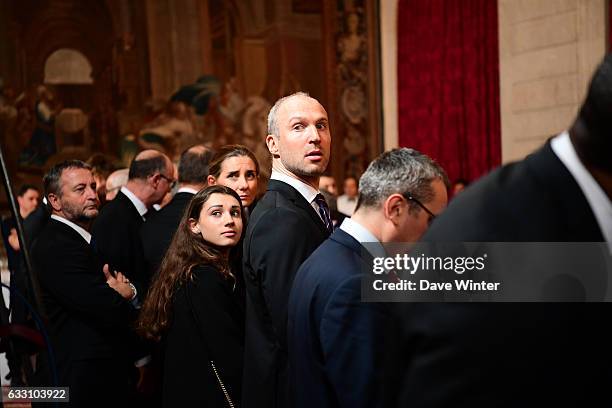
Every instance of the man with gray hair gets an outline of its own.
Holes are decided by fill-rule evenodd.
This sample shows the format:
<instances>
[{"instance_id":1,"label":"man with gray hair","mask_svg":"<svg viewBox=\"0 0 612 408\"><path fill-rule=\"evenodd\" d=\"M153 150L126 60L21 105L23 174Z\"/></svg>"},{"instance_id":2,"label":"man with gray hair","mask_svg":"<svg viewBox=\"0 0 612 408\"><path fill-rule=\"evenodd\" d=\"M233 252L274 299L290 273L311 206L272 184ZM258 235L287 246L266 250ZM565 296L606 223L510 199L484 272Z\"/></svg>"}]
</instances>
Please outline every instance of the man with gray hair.
<instances>
[{"instance_id":1,"label":"man with gray hair","mask_svg":"<svg viewBox=\"0 0 612 408\"><path fill-rule=\"evenodd\" d=\"M126 345L129 329L136 314L133 301L137 291L120 271L111 276L108 266L99 264L91 245L90 225L97 216L99 203L94 178L90 166L78 160L70 160L58 164L51 168L44 178L45 193L51 215L33 246L32 255L33 265L39 280L43 304L47 313L46 325L54 352L59 385L70 387L70 406L84 407L122 405L129 394L129 349ZM37 374L44 376L44 369Z\"/></svg>"},{"instance_id":2,"label":"man with gray hair","mask_svg":"<svg viewBox=\"0 0 612 408\"><path fill-rule=\"evenodd\" d=\"M443 169L430 158L412 149L402 148L386 152L373 161L360 179L358 204L352 218L346 218L341 225L302 265L296 275L289 301L288 347L292 398L289 407L380 407L380 388L383 340L379 337L387 321L386 304L361 302L362 267L371 263L373 258L387 255L381 244L395 242L414 242L418 240L435 217L442 212L447 203L448 179Z\"/></svg>"},{"instance_id":3,"label":"man with gray hair","mask_svg":"<svg viewBox=\"0 0 612 408\"><path fill-rule=\"evenodd\" d=\"M244 239L243 272L247 291L245 357L243 389L243 407L291 407L288 398L286 329L287 331L287 303L294 275L300 265L329 235L333 227L328 206L318 190L319 178L324 172L329 161L331 142L327 113L319 101L302 92L278 99L269 114L266 144L273 158L273 169L267 192L259 202L251 215Z\"/></svg>"}]
</instances>

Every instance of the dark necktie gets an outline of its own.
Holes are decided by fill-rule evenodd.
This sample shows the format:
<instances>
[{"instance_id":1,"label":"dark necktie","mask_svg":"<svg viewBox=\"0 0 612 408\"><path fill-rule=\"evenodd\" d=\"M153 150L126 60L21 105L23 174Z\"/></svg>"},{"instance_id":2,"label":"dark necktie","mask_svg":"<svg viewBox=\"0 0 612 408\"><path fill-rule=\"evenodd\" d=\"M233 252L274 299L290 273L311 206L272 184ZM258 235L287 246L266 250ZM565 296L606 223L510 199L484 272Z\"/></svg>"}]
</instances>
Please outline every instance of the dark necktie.
<instances>
[{"instance_id":1,"label":"dark necktie","mask_svg":"<svg viewBox=\"0 0 612 408\"><path fill-rule=\"evenodd\" d=\"M319 213L326 227L331 234L333 231L333 226L330 214L330 210L327 204L325 199L322 194L318 194L315 198L315 202L317 203L319 209Z\"/></svg>"}]
</instances>

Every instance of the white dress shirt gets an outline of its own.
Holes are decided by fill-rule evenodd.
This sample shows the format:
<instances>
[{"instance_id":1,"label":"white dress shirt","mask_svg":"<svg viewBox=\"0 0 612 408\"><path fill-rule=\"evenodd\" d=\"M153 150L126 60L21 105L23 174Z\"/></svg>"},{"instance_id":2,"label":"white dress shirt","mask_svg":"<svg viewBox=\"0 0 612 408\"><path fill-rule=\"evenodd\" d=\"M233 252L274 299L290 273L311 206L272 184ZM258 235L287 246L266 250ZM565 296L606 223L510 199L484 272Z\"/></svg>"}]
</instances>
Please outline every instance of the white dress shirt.
<instances>
[{"instance_id":1,"label":"white dress shirt","mask_svg":"<svg viewBox=\"0 0 612 408\"><path fill-rule=\"evenodd\" d=\"M270 179L280 181L290 185L298 191L306 200L312 207L319 216L325 225L325 220L321 217L318 204L315 201L316 196L319 194L319 191L311 186L297 179L284 174L274 170L272 172Z\"/></svg>"},{"instance_id":2,"label":"white dress shirt","mask_svg":"<svg viewBox=\"0 0 612 408\"><path fill-rule=\"evenodd\" d=\"M148 210L145 204L128 189L124 186L122 186L120 190L123 194L125 194L132 203L137 210L138 212L141 216L143 220L145 220L144 216L147 212Z\"/></svg>"},{"instance_id":3,"label":"white dress shirt","mask_svg":"<svg viewBox=\"0 0 612 408\"><path fill-rule=\"evenodd\" d=\"M593 213L612 254L612 202L608 197L602 188L593 177L580 160L571 142L569 132L565 131L554 138L551 142L551 148L572 175L582 191L593 212Z\"/></svg>"},{"instance_id":4,"label":"white dress shirt","mask_svg":"<svg viewBox=\"0 0 612 408\"><path fill-rule=\"evenodd\" d=\"M65 218L55 214L53 214L49 217L55 220L63 223L67 225L73 229L82 236L85 241L86 241L89 245L91 241L91 237L92 237L90 233L80 226L70 221Z\"/></svg>"},{"instance_id":5,"label":"white dress shirt","mask_svg":"<svg viewBox=\"0 0 612 408\"><path fill-rule=\"evenodd\" d=\"M385 249L377 238L365 227L353 219L351 218L345 218L339 228L351 236L366 248L374 258L387 256Z\"/></svg>"}]
</instances>

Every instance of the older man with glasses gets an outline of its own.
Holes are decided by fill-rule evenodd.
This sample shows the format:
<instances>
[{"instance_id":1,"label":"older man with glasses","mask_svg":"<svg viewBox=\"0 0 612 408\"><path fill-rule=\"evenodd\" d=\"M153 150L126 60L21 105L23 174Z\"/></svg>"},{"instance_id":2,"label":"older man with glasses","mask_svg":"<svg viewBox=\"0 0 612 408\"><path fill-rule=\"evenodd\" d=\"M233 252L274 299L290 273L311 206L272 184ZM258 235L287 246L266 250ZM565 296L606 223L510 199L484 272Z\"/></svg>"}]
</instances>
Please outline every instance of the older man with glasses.
<instances>
[{"instance_id":1,"label":"older man with glasses","mask_svg":"<svg viewBox=\"0 0 612 408\"><path fill-rule=\"evenodd\" d=\"M387 320L386 304L361 302L362 266L371 263L371 258L386 255L382 244L394 242L416 242L426 230L434 217L446 208L448 180L444 170L430 158L412 149L403 148L386 152L374 160L360 179L358 203L353 216L344 220L342 224L302 265L296 274L289 300L288 351L291 383L293 387L292 399L288 405L294 407L379 407L383 350L383 340L380 335Z\"/></svg>"}]
</instances>

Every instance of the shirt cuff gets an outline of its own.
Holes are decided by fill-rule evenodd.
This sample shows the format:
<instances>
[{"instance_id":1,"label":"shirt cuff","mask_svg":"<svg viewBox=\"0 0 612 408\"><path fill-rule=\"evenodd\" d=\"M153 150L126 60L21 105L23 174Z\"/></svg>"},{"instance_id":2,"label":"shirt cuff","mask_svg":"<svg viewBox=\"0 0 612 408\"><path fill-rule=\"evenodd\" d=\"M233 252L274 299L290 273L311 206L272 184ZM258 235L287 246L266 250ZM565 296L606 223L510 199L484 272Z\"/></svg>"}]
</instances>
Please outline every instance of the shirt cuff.
<instances>
[{"instance_id":1,"label":"shirt cuff","mask_svg":"<svg viewBox=\"0 0 612 408\"><path fill-rule=\"evenodd\" d=\"M138 368L142 367L150 363L152 358L150 357L152 356L148 355L138 360L134 363L134 366Z\"/></svg>"}]
</instances>

